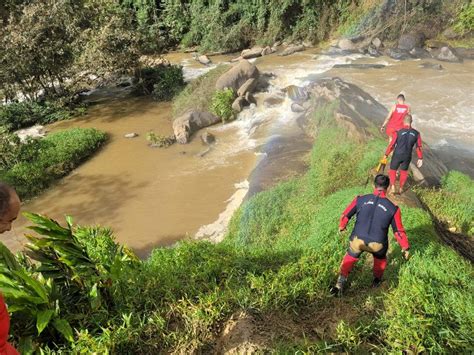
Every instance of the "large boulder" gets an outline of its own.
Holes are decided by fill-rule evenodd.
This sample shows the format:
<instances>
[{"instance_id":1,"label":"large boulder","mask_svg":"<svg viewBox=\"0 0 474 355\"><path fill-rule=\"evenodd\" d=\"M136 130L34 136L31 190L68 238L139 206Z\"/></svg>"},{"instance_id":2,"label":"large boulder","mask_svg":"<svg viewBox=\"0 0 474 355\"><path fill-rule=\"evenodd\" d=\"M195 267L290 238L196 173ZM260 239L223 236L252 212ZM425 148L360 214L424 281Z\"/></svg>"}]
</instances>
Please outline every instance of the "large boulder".
<instances>
[{"instance_id":1,"label":"large boulder","mask_svg":"<svg viewBox=\"0 0 474 355\"><path fill-rule=\"evenodd\" d=\"M398 60L406 60L411 58L411 56L407 50L395 48L390 48L385 51L385 54L393 59Z\"/></svg>"},{"instance_id":2,"label":"large boulder","mask_svg":"<svg viewBox=\"0 0 474 355\"><path fill-rule=\"evenodd\" d=\"M474 59L474 48L468 48L457 47L455 50L458 56L465 59Z\"/></svg>"},{"instance_id":3,"label":"large boulder","mask_svg":"<svg viewBox=\"0 0 474 355\"><path fill-rule=\"evenodd\" d=\"M239 61L240 62L225 73L217 80L216 85L216 90L222 90L226 88L230 88L236 91L250 78L259 78L259 71L255 65L246 60Z\"/></svg>"},{"instance_id":4,"label":"large boulder","mask_svg":"<svg viewBox=\"0 0 474 355\"><path fill-rule=\"evenodd\" d=\"M241 52L241 57L244 59L249 59L256 58L261 56L264 49L265 48L259 47L261 46L257 46L250 49L246 49Z\"/></svg>"},{"instance_id":5,"label":"large boulder","mask_svg":"<svg viewBox=\"0 0 474 355\"><path fill-rule=\"evenodd\" d=\"M291 45L284 49L279 55L280 56L287 56L293 54L297 52L303 51L305 50L305 46L301 44L302 45Z\"/></svg>"},{"instance_id":6,"label":"large boulder","mask_svg":"<svg viewBox=\"0 0 474 355\"><path fill-rule=\"evenodd\" d=\"M338 45L339 48L344 51L355 51L357 50L357 46L351 39L343 38L339 40Z\"/></svg>"},{"instance_id":7,"label":"large boulder","mask_svg":"<svg viewBox=\"0 0 474 355\"><path fill-rule=\"evenodd\" d=\"M175 137L177 142L181 144L185 144L189 142L191 135L197 131L202 128L207 127L220 122L220 118L208 112L202 111L188 111L173 121L173 129Z\"/></svg>"},{"instance_id":8,"label":"large boulder","mask_svg":"<svg viewBox=\"0 0 474 355\"><path fill-rule=\"evenodd\" d=\"M442 61L451 62L455 62L457 63L462 62L462 59L453 48L446 46L447 47L442 47L436 54L435 58Z\"/></svg>"},{"instance_id":9,"label":"large boulder","mask_svg":"<svg viewBox=\"0 0 474 355\"><path fill-rule=\"evenodd\" d=\"M200 63L204 65L208 65L211 64L211 61L208 56L204 55L200 55L196 57L196 60Z\"/></svg>"},{"instance_id":10,"label":"large boulder","mask_svg":"<svg viewBox=\"0 0 474 355\"><path fill-rule=\"evenodd\" d=\"M252 92L256 86L257 84L257 79L255 78L250 78L238 89L237 94L239 96L243 96L248 92Z\"/></svg>"},{"instance_id":11,"label":"large boulder","mask_svg":"<svg viewBox=\"0 0 474 355\"><path fill-rule=\"evenodd\" d=\"M423 47L426 39L424 34L421 32L411 32L413 33L404 34L399 38L398 45L398 49L406 50L409 51L417 47Z\"/></svg>"}]
</instances>

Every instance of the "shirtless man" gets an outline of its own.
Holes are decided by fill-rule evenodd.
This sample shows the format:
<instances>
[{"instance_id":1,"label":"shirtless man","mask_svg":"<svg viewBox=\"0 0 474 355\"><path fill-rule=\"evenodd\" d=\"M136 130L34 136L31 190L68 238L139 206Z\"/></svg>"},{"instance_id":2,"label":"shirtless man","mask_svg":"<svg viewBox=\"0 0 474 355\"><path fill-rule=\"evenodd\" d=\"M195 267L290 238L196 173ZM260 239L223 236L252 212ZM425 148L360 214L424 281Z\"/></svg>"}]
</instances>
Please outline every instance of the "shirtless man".
<instances>
[{"instance_id":1,"label":"shirtless man","mask_svg":"<svg viewBox=\"0 0 474 355\"><path fill-rule=\"evenodd\" d=\"M381 127L381 133L385 132L389 138L389 141L391 141L393 134L397 131L403 128L404 124L404 119L407 114L410 114L410 107L405 102L405 97L403 94L399 94L397 98L397 103L392 107L383 124Z\"/></svg>"}]
</instances>

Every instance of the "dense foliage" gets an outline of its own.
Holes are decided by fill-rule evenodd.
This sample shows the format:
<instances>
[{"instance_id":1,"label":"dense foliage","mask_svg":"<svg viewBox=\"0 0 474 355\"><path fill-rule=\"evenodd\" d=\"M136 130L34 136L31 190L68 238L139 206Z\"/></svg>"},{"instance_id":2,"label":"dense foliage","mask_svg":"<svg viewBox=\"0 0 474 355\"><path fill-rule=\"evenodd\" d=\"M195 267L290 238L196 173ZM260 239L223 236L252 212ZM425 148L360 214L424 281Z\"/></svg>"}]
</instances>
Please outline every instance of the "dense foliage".
<instances>
[{"instance_id":1,"label":"dense foliage","mask_svg":"<svg viewBox=\"0 0 474 355\"><path fill-rule=\"evenodd\" d=\"M6 134L0 135L0 179L14 186L21 198L31 198L50 186L56 180L66 175L98 149L106 141L106 135L94 129L75 128L50 134L45 139L30 139L22 144L16 135Z\"/></svg>"},{"instance_id":2,"label":"dense foliage","mask_svg":"<svg viewBox=\"0 0 474 355\"><path fill-rule=\"evenodd\" d=\"M435 216L438 219L446 224L450 228L454 228L455 232L461 233L469 236L474 237L474 181L468 176L456 171L451 171L443 177L441 188L433 188L429 189L423 188L418 189L418 194L421 199Z\"/></svg>"},{"instance_id":3,"label":"dense foliage","mask_svg":"<svg viewBox=\"0 0 474 355\"><path fill-rule=\"evenodd\" d=\"M224 123L234 118L234 113L232 108L232 104L235 98L235 94L233 90L229 88L224 89L216 91L213 95L209 107L210 112L214 114L221 119L223 123Z\"/></svg>"},{"instance_id":4,"label":"dense foliage","mask_svg":"<svg viewBox=\"0 0 474 355\"><path fill-rule=\"evenodd\" d=\"M51 316L51 323L38 310L49 309L41 302L25 310L15 310L12 324L18 324L32 335L30 346L63 351L109 353L212 352L224 324L232 314L246 313L254 316L254 321L269 330L274 336L264 340L263 347L278 352L402 352L463 352L473 347L472 335L474 284L472 266L438 240L428 213L420 209L401 206L405 225L412 247L413 258L404 263L398 246L392 241L384 286L376 290L370 290L371 272L369 267L357 267L350 279L351 285L345 297L336 302L329 292L329 286L335 281L341 257L345 253L347 236L338 236L336 230L341 211L356 194L368 192L367 177L379 158L364 144L353 140L344 129L336 128L331 118L336 104L318 109L315 119L319 124L309 172L304 176L281 184L248 200L234 216L227 236L221 244L192 241L182 242L173 248L157 248L147 260L138 262L113 242L110 231L96 228L61 227L53 222L34 216L35 228L46 240L32 238L34 257L39 263L33 266L18 259L28 277L11 280L12 257L4 258L2 273L14 285L34 279L44 284L60 285L61 298L78 301L73 304L59 302L60 307ZM53 316L65 319L73 328L74 343L56 329ZM17 304L21 300L6 292L8 304ZM385 145L380 139L367 143L379 148ZM18 328L13 329L14 340L25 334ZM40 337L34 324L46 325ZM46 300L58 300L46 292ZM446 179L446 188L454 185ZM0 277L2 290L6 285ZM341 144L327 144L336 140Z\"/></svg>"},{"instance_id":5,"label":"dense foliage","mask_svg":"<svg viewBox=\"0 0 474 355\"><path fill-rule=\"evenodd\" d=\"M182 67L174 65L169 66L160 66L152 68L143 68L138 71L137 74L138 83L134 86L134 93L140 95L151 95L158 101L171 100L175 95L179 93L184 86L184 81Z\"/></svg>"}]
</instances>

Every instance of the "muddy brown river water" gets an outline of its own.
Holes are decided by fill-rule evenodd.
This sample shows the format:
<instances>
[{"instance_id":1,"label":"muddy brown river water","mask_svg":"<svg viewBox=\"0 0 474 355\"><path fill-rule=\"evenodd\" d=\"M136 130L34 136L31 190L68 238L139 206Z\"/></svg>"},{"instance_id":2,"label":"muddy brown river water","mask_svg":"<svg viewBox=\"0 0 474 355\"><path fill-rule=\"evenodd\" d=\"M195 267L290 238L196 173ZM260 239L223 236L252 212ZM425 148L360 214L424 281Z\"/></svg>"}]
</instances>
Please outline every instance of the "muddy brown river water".
<instances>
[{"instance_id":1,"label":"muddy brown river water","mask_svg":"<svg viewBox=\"0 0 474 355\"><path fill-rule=\"evenodd\" d=\"M415 114L416 125L429 143L442 147L448 145L467 154L465 164L474 166L473 151L474 127L472 119L473 101L474 61L457 64L443 64L445 71L418 68L420 61L398 62L384 58L369 58L358 55L346 56L320 56L318 48L288 57L269 56L257 59L256 64L263 71L271 71L277 75L266 92L257 95L258 106L243 110L236 121L224 126L218 125L207 129L217 137L217 142L210 152L201 157L206 148L201 142L197 134L189 145L174 145L166 149L150 148L144 136L150 130L163 135L171 134L171 104L157 103L145 98L129 98L116 89L96 95L104 101L90 108L87 116L53 125L50 130L55 131L73 127L93 127L108 133L109 141L96 155L39 197L23 205L23 210L45 214L62 222L64 214L72 215L77 223L84 225L98 224L112 227L118 241L135 249L143 257L155 246L171 245L178 240L196 235L222 235L233 211L238 207L248 190L248 178L259 160L266 158L261 153L269 143L294 131L297 114L291 113L290 102L287 98L278 106L267 108L262 101L269 96L282 95L281 89L289 85L304 85L321 76L339 76L360 86L388 106L400 91L405 92ZM205 67L194 61L191 54L176 53L168 56L171 62L184 64L186 79L196 78L214 66ZM21 217L14 229L4 242L15 251L21 247L27 222ZM344 64L352 62L388 64L384 69L331 69L334 64ZM232 56L219 56L211 58L216 63L230 60ZM131 132L139 133L137 138L127 139L122 136Z\"/></svg>"}]
</instances>

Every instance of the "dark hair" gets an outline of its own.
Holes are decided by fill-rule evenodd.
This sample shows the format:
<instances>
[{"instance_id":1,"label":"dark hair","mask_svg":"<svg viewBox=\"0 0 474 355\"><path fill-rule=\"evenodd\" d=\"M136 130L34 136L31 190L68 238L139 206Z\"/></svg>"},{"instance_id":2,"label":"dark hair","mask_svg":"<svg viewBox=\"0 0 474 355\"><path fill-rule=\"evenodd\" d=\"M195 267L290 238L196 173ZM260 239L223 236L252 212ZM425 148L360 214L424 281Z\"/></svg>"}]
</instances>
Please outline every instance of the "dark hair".
<instances>
[{"instance_id":1,"label":"dark hair","mask_svg":"<svg viewBox=\"0 0 474 355\"><path fill-rule=\"evenodd\" d=\"M2 216L6 213L9 208L11 198L12 194L12 188L8 185L1 182L0 183L0 216Z\"/></svg>"},{"instance_id":2,"label":"dark hair","mask_svg":"<svg viewBox=\"0 0 474 355\"><path fill-rule=\"evenodd\" d=\"M411 114L407 114L404 118L404 122L405 124L409 124L411 125L413 121L412 115Z\"/></svg>"},{"instance_id":3,"label":"dark hair","mask_svg":"<svg viewBox=\"0 0 474 355\"><path fill-rule=\"evenodd\" d=\"M376 188L382 188L386 189L389 187L390 183L389 177L387 175L379 174L375 177L374 182L374 184Z\"/></svg>"},{"instance_id":4,"label":"dark hair","mask_svg":"<svg viewBox=\"0 0 474 355\"><path fill-rule=\"evenodd\" d=\"M405 102L405 96L403 94L399 94L397 97L397 99L401 99L400 98L404 100Z\"/></svg>"}]
</instances>

